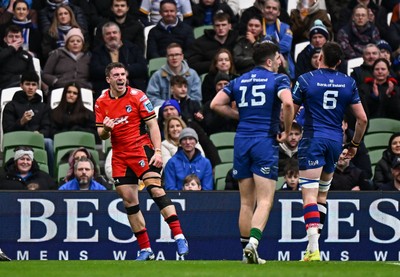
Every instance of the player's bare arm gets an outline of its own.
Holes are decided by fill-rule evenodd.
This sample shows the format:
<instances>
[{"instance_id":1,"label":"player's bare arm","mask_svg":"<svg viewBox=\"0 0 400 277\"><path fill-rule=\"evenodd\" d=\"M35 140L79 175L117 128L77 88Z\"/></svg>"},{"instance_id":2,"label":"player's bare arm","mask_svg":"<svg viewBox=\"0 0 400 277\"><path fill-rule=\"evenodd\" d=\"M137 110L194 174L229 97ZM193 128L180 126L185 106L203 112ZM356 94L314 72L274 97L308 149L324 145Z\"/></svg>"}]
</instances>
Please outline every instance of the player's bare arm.
<instances>
[{"instance_id":1,"label":"player's bare arm","mask_svg":"<svg viewBox=\"0 0 400 277\"><path fill-rule=\"evenodd\" d=\"M355 131L352 139L349 146L349 150L346 157L352 158L356 155L358 147L364 135L367 125L368 120L362 105L361 103L357 103L359 104L354 104L351 106L353 113L356 118Z\"/></svg>"},{"instance_id":2,"label":"player's bare arm","mask_svg":"<svg viewBox=\"0 0 400 277\"><path fill-rule=\"evenodd\" d=\"M230 99L228 95L222 90L220 90L214 98L211 103L210 106L211 109L224 116L229 117L236 120L239 120L239 112L230 105Z\"/></svg>"},{"instance_id":3,"label":"player's bare arm","mask_svg":"<svg viewBox=\"0 0 400 277\"><path fill-rule=\"evenodd\" d=\"M284 125L284 132L283 132L277 136L277 141L281 143L284 142L289 135L294 117L294 106L292 97L291 92L289 89L284 89L280 94L280 98L282 102L283 117Z\"/></svg>"},{"instance_id":4,"label":"player's bare arm","mask_svg":"<svg viewBox=\"0 0 400 277\"><path fill-rule=\"evenodd\" d=\"M162 160L161 147L161 136L156 118L154 118L147 121L146 120L146 125L148 126L152 143L155 149L155 152L149 162L149 165L153 165L156 167L161 168L163 164Z\"/></svg>"}]
</instances>

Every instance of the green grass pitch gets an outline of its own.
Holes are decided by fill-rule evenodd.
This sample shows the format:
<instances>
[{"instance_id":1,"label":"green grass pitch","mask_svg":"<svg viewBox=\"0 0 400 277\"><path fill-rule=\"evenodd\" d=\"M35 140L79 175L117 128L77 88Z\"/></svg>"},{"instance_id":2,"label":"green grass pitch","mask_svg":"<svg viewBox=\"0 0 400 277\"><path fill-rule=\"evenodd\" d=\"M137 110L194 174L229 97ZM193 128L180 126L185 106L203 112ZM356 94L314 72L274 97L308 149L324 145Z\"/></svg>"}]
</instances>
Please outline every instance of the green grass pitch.
<instances>
[{"instance_id":1,"label":"green grass pitch","mask_svg":"<svg viewBox=\"0 0 400 277\"><path fill-rule=\"evenodd\" d=\"M399 276L400 268L400 262L356 262L352 261L340 262L335 261L306 263L300 262L267 261L265 265L253 265L243 264L239 261L149 261L145 262L125 261L12 261L12 262L0 262L0 277L96 277L121 277L130 276L146 277L157 276L155 277L184 276L211 276L215 277L244 276L254 277L261 276L290 276L299 277L303 276L318 277L332 276L336 277L349 276L354 277L395 276Z\"/></svg>"}]
</instances>

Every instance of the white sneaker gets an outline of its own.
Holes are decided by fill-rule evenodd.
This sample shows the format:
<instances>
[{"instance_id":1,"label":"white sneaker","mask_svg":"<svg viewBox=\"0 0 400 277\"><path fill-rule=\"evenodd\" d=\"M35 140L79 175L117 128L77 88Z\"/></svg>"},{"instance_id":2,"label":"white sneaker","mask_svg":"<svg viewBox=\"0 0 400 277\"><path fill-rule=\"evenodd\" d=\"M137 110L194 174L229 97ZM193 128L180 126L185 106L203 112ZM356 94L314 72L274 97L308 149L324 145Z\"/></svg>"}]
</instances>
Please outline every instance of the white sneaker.
<instances>
[{"instance_id":1,"label":"white sneaker","mask_svg":"<svg viewBox=\"0 0 400 277\"><path fill-rule=\"evenodd\" d=\"M247 259L247 263L250 264L258 264L259 262L259 257L256 248L253 244L249 242L246 246L244 250L244 254Z\"/></svg>"}]
</instances>

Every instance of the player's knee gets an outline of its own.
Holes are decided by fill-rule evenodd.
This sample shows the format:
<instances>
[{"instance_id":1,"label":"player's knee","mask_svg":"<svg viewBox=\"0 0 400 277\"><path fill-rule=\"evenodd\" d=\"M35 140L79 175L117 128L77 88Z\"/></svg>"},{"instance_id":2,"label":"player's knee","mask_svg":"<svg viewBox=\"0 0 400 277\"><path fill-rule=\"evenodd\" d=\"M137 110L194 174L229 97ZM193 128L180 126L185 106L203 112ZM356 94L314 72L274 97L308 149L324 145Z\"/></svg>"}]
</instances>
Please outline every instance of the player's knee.
<instances>
[{"instance_id":1,"label":"player's knee","mask_svg":"<svg viewBox=\"0 0 400 277\"><path fill-rule=\"evenodd\" d=\"M319 188L319 181L320 180L316 179L300 178L299 181L300 186L301 184L301 188L306 188L310 189L315 188Z\"/></svg>"},{"instance_id":2,"label":"player's knee","mask_svg":"<svg viewBox=\"0 0 400 277\"><path fill-rule=\"evenodd\" d=\"M125 207L127 215L131 215L139 213L140 209L139 205L133 205L135 206Z\"/></svg>"},{"instance_id":3,"label":"player's knee","mask_svg":"<svg viewBox=\"0 0 400 277\"><path fill-rule=\"evenodd\" d=\"M156 197L152 197L152 198L156 204L159 208L161 210L162 210L167 207L173 205L172 201L171 200L167 195L162 195L164 196Z\"/></svg>"},{"instance_id":4,"label":"player's knee","mask_svg":"<svg viewBox=\"0 0 400 277\"><path fill-rule=\"evenodd\" d=\"M320 180L319 183L319 191L321 192L325 192L329 191L331 185L332 179L328 180L330 181L326 181Z\"/></svg>"}]
</instances>

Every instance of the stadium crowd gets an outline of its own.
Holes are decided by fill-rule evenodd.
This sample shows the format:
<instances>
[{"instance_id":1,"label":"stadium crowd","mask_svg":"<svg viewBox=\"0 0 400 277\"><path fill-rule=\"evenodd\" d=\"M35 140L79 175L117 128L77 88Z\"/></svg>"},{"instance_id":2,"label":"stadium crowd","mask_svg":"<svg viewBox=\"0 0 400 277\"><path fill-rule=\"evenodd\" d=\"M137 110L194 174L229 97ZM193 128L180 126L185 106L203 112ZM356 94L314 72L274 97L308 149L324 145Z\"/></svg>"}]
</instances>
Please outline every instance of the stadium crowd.
<instances>
[{"instance_id":1,"label":"stadium crowd","mask_svg":"<svg viewBox=\"0 0 400 277\"><path fill-rule=\"evenodd\" d=\"M363 106L369 119L380 118L400 119L400 1L346 0L317 0L299 1L293 6L285 0L246 0L25 0L0 1L0 35L3 39L0 48L1 129L4 134L21 130L42 133L46 141L48 173L55 183L28 182L32 177L43 173L28 149L8 156L3 153L3 167L0 177L0 189L11 189L10 180L18 184L15 189L53 189L74 179L74 158L65 152L64 163L69 163L68 176L58 176L57 169L62 159L53 152L55 135L69 131L82 131L92 133L98 146L101 142L95 129L93 106L95 101L109 86L105 81L104 69L110 62L120 62L127 67L129 86L143 90L147 94L158 112L158 121L163 140L162 149L167 188L180 190L193 180L203 190L216 189L213 176L198 176L187 181L186 177L197 172L193 169L178 177L174 175L173 163L178 164L179 158L192 163L193 153L207 168L206 175L214 174L217 166L227 161L211 137L220 132L235 132L238 121L220 116L210 108L210 103L218 91L231 80L254 68L253 44L270 41L278 45L283 63L278 72L288 75L293 87L300 75L318 68L317 59L323 45L328 41L338 42L345 54L338 68L340 72L351 75L355 79ZM379 162L371 162L367 147L362 143L356 157L351 161L344 161L334 174L348 182L334 187L339 190L400 189L389 185L396 177L393 159L400 157L400 145L398 134L390 138ZM279 177L285 176L285 184L280 183L278 188L297 190L301 189L293 178L299 175L296 165L298 143L302 134L302 109L295 118L297 122L286 142L280 144ZM101 159L95 159L86 151L96 184L107 189L113 189L110 165L111 150L103 153ZM351 113L346 113L346 119L343 123L344 144L348 143L354 132L355 119ZM227 172L227 188L238 188ZM179 146L191 140L190 151ZM57 102L56 91L63 91ZM84 101L89 98L89 105Z\"/></svg>"}]
</instances>

